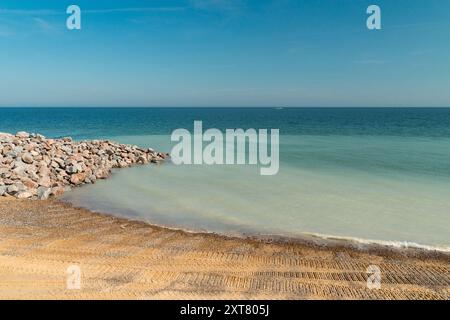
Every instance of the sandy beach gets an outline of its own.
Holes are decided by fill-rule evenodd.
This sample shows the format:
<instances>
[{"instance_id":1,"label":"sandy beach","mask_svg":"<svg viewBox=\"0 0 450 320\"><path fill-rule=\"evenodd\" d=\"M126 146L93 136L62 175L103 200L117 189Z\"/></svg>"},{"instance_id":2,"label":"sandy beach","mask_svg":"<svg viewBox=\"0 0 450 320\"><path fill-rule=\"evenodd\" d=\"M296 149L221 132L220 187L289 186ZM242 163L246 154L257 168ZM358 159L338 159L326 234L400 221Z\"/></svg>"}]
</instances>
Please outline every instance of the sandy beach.
<instances>
[{"instance_id":1,"label":"sandy beach","mask_svg":"<svg viewBox=\"0 0 450 320\"><path fill-rule=\"evenodd\" d=\"M194 234L157 227L141 222L131 221L76 208L56 200L34 201L0 197L0 299L450 299L450 268L448 255L427 253L409 250L403 251L370 249L363 251L341 246L326 247L290 242L273 242L250 239L229 238L210 234ZM81 290L67 290L67 268L73 265L79 266L81 271ZM368 289L366 268L370 265L378 265L381 271L381 289Z\"/></svg>"}]
</instances>

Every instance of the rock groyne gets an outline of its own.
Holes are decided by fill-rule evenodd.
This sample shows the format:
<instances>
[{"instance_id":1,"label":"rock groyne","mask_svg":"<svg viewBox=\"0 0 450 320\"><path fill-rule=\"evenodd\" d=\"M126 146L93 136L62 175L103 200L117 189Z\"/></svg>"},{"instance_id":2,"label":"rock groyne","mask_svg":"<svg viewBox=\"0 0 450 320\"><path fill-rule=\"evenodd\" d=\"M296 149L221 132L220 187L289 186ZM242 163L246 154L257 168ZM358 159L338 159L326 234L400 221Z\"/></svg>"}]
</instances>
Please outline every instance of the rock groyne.
<instances>
[{"instance_id":1,"label":"rock groyne","mask_svg":"<svg viewBox=\"0 0 450 320\"><path fill-rule=\"evenodd\" d=\"M160 153L150 149L143 149L136 146L115 143L107 140L99 140L75 142L71 138L53 139L48 139L41 135L19 132L15 135L0 132L0 196L10 196L22 199L39 199L44 200L52 196L58 196L71 189L71 187L94 183L97 179L104 179L109 176L113 168L124 168L137 164L158 163L165 160L168 154Z\"/></svg>"}]
</instances>

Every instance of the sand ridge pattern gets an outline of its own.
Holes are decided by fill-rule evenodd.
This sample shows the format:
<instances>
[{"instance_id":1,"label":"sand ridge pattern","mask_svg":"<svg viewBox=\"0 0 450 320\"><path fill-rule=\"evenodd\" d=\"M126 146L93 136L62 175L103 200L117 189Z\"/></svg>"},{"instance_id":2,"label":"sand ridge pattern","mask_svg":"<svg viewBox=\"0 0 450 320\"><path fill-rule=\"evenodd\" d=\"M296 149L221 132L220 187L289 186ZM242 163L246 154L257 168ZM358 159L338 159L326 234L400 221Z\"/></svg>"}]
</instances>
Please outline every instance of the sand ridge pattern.
<instances>
[{"instance_id":1,"label":"sand ridge pattern","mask_svg":"<svg viewBox=\"0 0 450 320\"><path fill-rule=\"evenodd\" d=\"M324 248L293 243L269 243L253 240L230 238L205 234L192 234L153 226L146 224L94 213L73 207L57 200L35 201L0 198L0 299L450 299L450 268L448 255L422 257L407 256L401 253L370 253L342 247ZM382 285L380 290L368 290L366 268L370 265L378 265L382 272ZM71 265L78 265L81 269L81 290L67 290L67 268Z\"/></svg>"}]
</instances>

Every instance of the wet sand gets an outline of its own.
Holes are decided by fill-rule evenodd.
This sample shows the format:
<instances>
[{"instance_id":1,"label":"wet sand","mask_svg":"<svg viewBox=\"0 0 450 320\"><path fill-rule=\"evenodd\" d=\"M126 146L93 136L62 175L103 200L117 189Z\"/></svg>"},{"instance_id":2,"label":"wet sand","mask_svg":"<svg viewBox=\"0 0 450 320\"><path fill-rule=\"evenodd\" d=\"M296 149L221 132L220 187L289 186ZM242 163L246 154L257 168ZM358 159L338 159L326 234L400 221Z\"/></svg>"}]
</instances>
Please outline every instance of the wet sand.
<instances>
[{"instance_id":1,"label":"wet sand","mask_svg":"<svg viewBox=\"0 0 450 320\"><path fill-rule=\"evenodd\" d=\"M358 250L340 245L324 246L286 241L266 241L251 239L230 238L211 234L194 234L157 227L141 222L131 221L76 208L56 200L36 201L11 199L0 197L0 299L450 299L450 256L446 254L436 254L415 250L395 250L379 249ZM72 265L80 266L81 273L81 290L71 290L67 289L67 269ZM381 271L381 289L368 289L366 268L370 265L377 265Z\"/></svg>"}]
</instances>

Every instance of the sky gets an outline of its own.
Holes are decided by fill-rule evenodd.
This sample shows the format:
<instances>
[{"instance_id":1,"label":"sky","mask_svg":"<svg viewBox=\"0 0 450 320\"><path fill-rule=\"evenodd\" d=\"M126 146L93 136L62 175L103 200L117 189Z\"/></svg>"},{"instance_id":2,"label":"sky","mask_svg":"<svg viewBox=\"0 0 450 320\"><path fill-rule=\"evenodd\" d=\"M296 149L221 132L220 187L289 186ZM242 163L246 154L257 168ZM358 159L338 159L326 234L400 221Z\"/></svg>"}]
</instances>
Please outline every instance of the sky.
<instances>
[{"instance_id":1,"label":"sky","mask_svg":"<svg viewBox=\"0 0 450 320\"><path fill-rule=\"evenodd\" d=\"M0 106L140 106L144 107L193 106L379 107L450 107L450 0L171 0L109 1L99 0L0 0ZM68 30L66 26L66 8L73 3L81 8L82 30ZM382 30L367 30L367 6L375 4L381 7Z\"/></svg>"}]
</instances>

